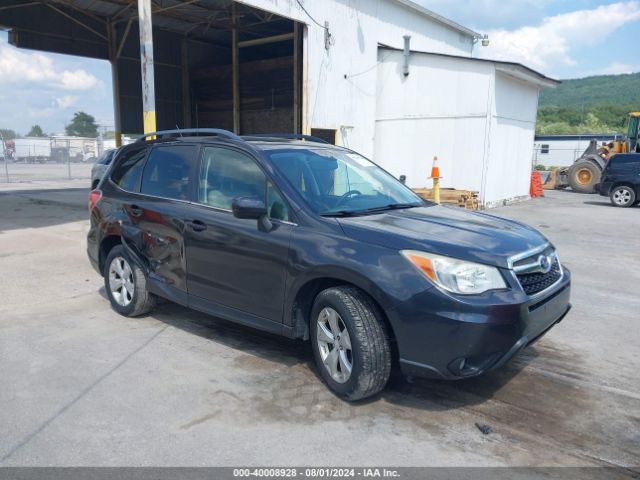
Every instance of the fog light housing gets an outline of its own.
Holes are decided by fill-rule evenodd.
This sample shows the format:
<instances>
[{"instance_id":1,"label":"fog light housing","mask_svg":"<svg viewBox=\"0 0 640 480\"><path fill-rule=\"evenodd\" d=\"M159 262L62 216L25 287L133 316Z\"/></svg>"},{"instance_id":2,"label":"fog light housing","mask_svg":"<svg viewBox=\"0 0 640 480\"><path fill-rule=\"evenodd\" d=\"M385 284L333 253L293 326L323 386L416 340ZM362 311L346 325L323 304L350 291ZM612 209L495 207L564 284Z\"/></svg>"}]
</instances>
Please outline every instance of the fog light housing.
<instances>
[{"instance_id":1,"label":"fog light housing","mask_svg":"<svg viewBox=\"0 0 640 480\"><path fill-rule=\"evenodd\" d=\"M496 352L494 353L477 355L466 357L460 357L450 362L447 368L456 376L465 377L476 375L485 371L497 362L496 361L504 354L501 352Z\"/></svg>"}]
</instances>

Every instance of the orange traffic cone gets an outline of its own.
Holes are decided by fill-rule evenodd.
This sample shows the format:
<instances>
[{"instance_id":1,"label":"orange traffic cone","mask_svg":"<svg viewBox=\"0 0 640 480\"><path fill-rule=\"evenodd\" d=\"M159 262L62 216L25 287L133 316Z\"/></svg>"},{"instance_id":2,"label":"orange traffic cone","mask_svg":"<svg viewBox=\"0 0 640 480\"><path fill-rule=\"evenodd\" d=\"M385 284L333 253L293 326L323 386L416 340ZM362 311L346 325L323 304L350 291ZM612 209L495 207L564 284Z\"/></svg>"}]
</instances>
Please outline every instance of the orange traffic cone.
<instances>
[{"instance_id":1,"label":"orange traffic cone","mask_svg":"<svg viewBox=\"0 0 640 480\"><path fill-rule=\"evenodd\" d=\"M438 164L437 165L438 157L434 155L432 164L431 175L429 178L433 180L433 198L435 203L440 204L440 191L439 182L440 176Z\"/></svg>"},{"instance_id":2,"label":"orange traffic cone","mask_svg":"<svg viewBox=\"0 0 640 480\"><path fill-rule=\"evenodd\" d=\"M544 196L542 182L540 173L537 171L533 171L531 175L530 194L532 198L536 197L540 197Z\"/></svg>"}]
</instances>

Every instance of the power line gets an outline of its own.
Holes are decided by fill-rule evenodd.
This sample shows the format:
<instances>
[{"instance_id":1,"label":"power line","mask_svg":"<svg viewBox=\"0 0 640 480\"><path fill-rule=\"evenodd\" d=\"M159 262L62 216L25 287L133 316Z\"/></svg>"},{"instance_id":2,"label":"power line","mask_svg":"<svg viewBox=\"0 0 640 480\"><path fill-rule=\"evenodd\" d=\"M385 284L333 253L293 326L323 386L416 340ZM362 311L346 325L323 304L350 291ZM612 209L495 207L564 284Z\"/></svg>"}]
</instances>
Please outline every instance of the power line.
<instances>
[{"instance_id":1,"label":"power line","mask_svg":"<svg viewBox=\"0 0 640 480\"><path fill-rule=\"evenodd\" d=\"M315 19L306 9L302 3L301 4L300 0L296 0L297 3L304 12L315 24L324 29L328 29L327 28L326 26L321 24L317 21Z\"/></svg>"}]
</instances>

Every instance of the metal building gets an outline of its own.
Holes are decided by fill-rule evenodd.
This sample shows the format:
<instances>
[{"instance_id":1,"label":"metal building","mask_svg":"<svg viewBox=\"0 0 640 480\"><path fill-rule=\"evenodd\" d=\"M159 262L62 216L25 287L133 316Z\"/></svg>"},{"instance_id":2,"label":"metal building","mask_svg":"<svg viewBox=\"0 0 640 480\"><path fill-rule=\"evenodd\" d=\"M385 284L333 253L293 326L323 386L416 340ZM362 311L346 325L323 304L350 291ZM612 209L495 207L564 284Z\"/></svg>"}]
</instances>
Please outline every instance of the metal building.
<instances>
[{"instance_id":1,"label":"metal building","mask_svg":"<svg viewBox=\"0 0 640 480\"><path fill-rule=\"evenodd\" d=\"M603 143L608 143L620 138L624 135L616 134L585 134L581 135L536 135L534 142L534 164L549 167L564 167L572 165L578 157L580 158L589 145L591 140L596 140L599 145Z\"/></svg>"},{"instance_id":2,"label":"metal building","mask_svg":"<svg viewBox=\"0 0 640 480\"><path fill-rule=\"evenodd\" d=\"M149 128L220 127L241 133L280 132L311 133L357 150L379 162L394 173L407 175L411 186L425 186L432 156L439 155L444 186L477 190L487 206L527 196L532 153L538 87L557 82L518 64L482 61L472 58L482 36L408 0L190 0L5 0L0 7L0 26L10 29L9 42L18 47L110 60L112 66L116 128L120 132L137 133ZM140 30L150 6L153 31ZM152 81L141 87L143 73Z\"/></svg>"}]
</instances>

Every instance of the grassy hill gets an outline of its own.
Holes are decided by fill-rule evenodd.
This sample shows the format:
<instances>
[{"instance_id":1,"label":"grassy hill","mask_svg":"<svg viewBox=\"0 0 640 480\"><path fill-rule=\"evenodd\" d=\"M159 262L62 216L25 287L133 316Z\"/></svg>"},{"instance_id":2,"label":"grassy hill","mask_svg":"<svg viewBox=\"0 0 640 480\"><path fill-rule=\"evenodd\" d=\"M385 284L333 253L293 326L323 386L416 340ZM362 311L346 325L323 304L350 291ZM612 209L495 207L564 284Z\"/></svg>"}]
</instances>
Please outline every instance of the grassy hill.
<instances>
[{"instance_id":1,"label":"grassy hill","mask_svg":"<svg viewBox=\"0 0 640 480\"><path fill-rule=\"evenodd\" d=\"M625 133L625 115L630 111L640 111L640 73L633 74L607 75L565 80L556 89L546 88L541 89L539 104L537 132L545 134L612 133Z\"/></svg>"}]
</instances>

